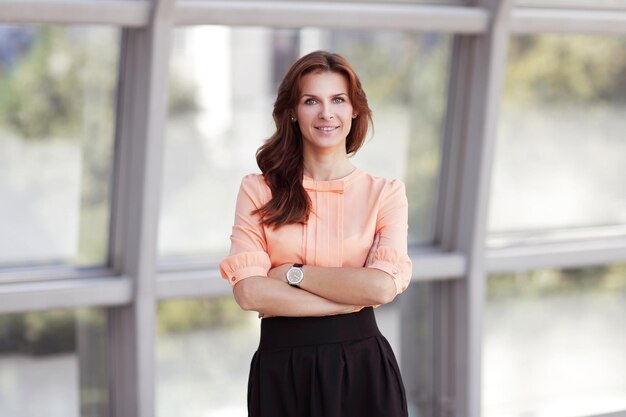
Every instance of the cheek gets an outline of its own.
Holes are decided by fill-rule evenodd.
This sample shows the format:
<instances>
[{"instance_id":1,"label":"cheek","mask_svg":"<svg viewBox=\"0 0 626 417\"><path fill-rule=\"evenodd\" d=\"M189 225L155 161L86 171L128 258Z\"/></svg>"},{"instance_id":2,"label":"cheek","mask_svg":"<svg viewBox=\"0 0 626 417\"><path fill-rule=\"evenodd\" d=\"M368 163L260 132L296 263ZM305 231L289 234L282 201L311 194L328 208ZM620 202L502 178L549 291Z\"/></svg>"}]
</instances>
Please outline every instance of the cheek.
<instances>
[{"instance_id":1,"label":"cheek","mask_svg":"<svg viewBox=\"0 0 626 417\"><path fill-rule=\"evenodd\" d=\"M344 124L348 130L349 128L350 130L352 123L353 125L354 120L352 117L352 111L348 112L344 115Z\"/></svg>"},{"instance_id":2,"label":"cheek","mask_svg":"<svg viewBox=\"0 0 626 417\"><path fill-rule=\"evenodd\" d=\"M352 116L354 112L353 108L350 106L349 106L344 109L343 110L342 114L344 119L346 122L346 123L350 123L354 121L352 117Z\"/></svg>"},{"instance_id":3,"label":"cheek","mask_svg":"<svg viewBox=\"0 0 626 417\"><path fill-rule=\"evenodd\" d=\"M311 113L310 109L304 108L299 108L296 114L299 123L300 122L305 123L311 120Z\"/></svg>"},{"instance_id":4,"label":"cheek","mask_svg":"<svg viewBox=\"0 0 626 417\"><path fill-rule=\"evenodd\" d=\"M350 118L345 120L347 121L344 124L344 129L349 132L351 129L352 123L352 119Z\"/></svg>"}]
</instances>

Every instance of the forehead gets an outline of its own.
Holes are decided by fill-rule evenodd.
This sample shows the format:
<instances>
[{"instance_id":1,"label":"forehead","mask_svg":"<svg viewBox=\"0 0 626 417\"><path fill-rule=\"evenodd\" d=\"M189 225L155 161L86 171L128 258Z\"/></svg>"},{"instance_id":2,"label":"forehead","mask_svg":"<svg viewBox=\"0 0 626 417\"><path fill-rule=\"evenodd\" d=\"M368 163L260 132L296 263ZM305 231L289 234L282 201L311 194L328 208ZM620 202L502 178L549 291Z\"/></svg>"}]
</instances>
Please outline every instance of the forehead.
<instances>
[{"instance_id":1,"label":"forehead","mask_svg":"<svg viewBox=\"0 0 626 417\"><path fill-rule=\"evenodd\" d=\"M325 71L323 72L315 72L309 73L303 76L300 81L300 88L302 96L307 94L319 96L328 95L334 95L343 93L348 95L348 81L346 75L336 72Z\"/></svg>"}]
</instances>

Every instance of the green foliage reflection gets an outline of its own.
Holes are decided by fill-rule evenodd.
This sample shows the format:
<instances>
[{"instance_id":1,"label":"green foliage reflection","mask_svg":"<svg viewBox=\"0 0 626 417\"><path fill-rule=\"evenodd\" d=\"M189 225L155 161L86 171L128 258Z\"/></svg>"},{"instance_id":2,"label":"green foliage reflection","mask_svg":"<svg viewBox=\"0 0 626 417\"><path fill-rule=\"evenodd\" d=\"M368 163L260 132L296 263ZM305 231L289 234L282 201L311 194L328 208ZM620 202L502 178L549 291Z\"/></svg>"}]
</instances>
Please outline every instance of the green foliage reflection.
<instances>
[{"instance_id":1,"label":"green foliage reflection","mask_svg":"<svg viewBox=\"0 0 626 417\"><path fill-rule=\"evenodd\" d=\"M489 277L488 282L487 296L488 300L501 300L509 298L529 297L533 298L548 297L558 294L596 292L617 292L626 290L626 263L607 266L598 266L575 269L566 269L562 270L546 269L524 272L501 274L496 274Z\"/></svg>"},{"instance_id":2,"label":"green foliage reflection","mask_svg":"<svg viewBox=\"0 0 626 417\"><path fill-rule=\"evenodd\" d=\"M78 252L75 257L65 261L80 265L102 264L105 260L108 242L108 212L115 123L115 106L119 53L119 29L49 26L14 26L2 27L0 47L17 43L21 46L0 49L0 138L14 138L24 143L24 149L33 149L38 143L60 141L71 144L79 149L82 160L67 162L81 167L81 191ZM50 167L59 165L59 161L50 160ZM20 181L19 177L9 177L9 181ZM42 149L50 149L42 144Z\"/></svg>"},{"instance_id":3,"label":"green foliage reflection","mask_svg":"<svg viewBox=\"0 0 626 417\"><path fill-rule=\"evenodd\" d=\"M180 299L163 301L158 304L157 317L157 330L161 333L181 332L204 328L229 327L245 324L250 318L250 315L241 310L232 297L225 297L214 299Z\"/></svg>"},{"instance_id":4,"label":"green foliage reflection","mask_svg":"<svg viewBox=\"0 0 626 417\"><path fill-rule=\"evenodd\" d=\"M17 61L14 67L9 69L7 74L0 78L0 96L5 98L0 101L0 112L3 126L14 131L21 137L28 139L40 139L57 136L74 136L80 129L82 100L81 73L85 65L85 50L77 46L70 37L68 31L62 28L45 26L38 29L34 34L36 40L27 54Z\"/></svg>"},{"instance_id":5,"label":"green foliage reflection","mask_svg":"<svg viewBox=\"0 0 626 417\"><path fill-rule=\"evenodd\" d=\"M530 105L537 103L563 103L568 104L614 102L626 102L626 37L571 35L541 35L537 36L514 36L510 42L505 89L505 97L507 101Z\"/></svg>"},{"instance_id":6,"label":"green foliage reflection","mask_svg":"<svg viewBox=\"0 0 626 417\"><path fill-rule=\"evenodd\" d=\"M101 310L89 309L82 309L78 310L55 310L43 312L30 312L22 314L12 314L0 315L0 354L4 352L17 352L34 355L44 355L75 351L77 340L77 329L79 325L84 329L88 329L104 338L106 318Z\"/></svg>"}]
</instances>

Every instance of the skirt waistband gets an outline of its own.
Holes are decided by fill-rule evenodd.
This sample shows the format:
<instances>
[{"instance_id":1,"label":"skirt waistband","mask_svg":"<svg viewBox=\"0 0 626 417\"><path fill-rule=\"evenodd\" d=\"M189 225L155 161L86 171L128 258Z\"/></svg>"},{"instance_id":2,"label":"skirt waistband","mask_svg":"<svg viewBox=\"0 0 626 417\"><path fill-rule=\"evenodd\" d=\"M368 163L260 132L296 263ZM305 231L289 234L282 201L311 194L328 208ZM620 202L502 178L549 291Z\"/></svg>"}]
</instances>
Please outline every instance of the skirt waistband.
<instances>
[{"instance_id":1,"label":"skirt waistband","mask_svg":"<svg viewBox=\"0 0 626 417\"><path fill-rule=\"evenodd\" d=\"M261 332L259 349L290 347L330 343L336 343L382 335L377 325L372 307L367 307L355 313L318 317L272 317L261 320Z\"/></svg>"}]
</instances>

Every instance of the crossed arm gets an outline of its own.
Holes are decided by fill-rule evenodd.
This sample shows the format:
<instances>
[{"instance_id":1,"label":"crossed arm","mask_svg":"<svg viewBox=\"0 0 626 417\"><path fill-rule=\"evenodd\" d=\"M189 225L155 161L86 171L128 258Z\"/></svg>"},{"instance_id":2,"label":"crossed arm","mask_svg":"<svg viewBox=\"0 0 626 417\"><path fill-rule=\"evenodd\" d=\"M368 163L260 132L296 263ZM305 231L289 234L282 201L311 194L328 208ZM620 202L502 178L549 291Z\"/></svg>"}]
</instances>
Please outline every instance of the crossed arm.
<instances>
[{"instance_id":1,"label":"crossed arm","mask_svg":"<svg viewBox=\"0 0 626 417\"><path fill-rule=\"evenodd\" d=\"M350 313L363 306L386 304L394 299L396 294L396 286L391 276L382 270L367 267L371 262L372 257L378 246L379 238L377 234L364 267L357 268L321 267L305 265L303 269L305 276L300 289L292 287L286 282L285 275L291 264L280 265L270 270L267 277L255 276L244 279L234 286L233 291L237 303L245 310L257 311L266 316L318 316Z\"/></svg>"},{"instance_id":2,"label":"crossed arm","mask_svg":"<svg viewBox=\"0 0 626 417\"><path fill-rule=\"evenodd\" d=\"M230 262L223 262L221 266L223 277L228 279L233 288L234 297L239 305L246 310L256 311L265 316L319 316L352 312L364 306L385 304L393 300L396 294L404 290L408 284L410 269L410 261L402 249L406 242L408 218L408 204L404 185L398 181L391 181L382 192L381 200L375 211L377 232L363 267L323 267L308 265L303 266L305 277L299 289L290 286L286 281L285 274L292 264L284 264L271 268L265 234L258 215L252 213L270 197L271 192L258 175L249 175L243 178L237 200L233 230Z\"/></svg>"}]
</instances>

